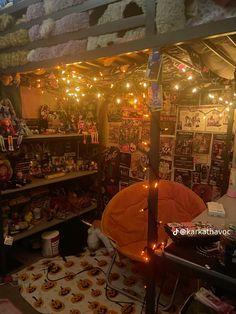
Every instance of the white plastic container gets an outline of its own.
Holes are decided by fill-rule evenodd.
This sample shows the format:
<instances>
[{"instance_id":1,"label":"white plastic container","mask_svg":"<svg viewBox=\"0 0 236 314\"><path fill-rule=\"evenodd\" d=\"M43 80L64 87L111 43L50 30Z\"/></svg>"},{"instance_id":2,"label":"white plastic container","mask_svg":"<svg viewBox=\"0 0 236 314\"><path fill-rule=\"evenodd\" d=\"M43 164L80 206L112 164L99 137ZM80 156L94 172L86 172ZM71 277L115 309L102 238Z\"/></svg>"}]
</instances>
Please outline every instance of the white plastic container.
<instances>
[{"instance_id":1,"label":"white plastic container","mask_svg":"<svg viewBox=\"0 0 236 314\"><path fill-rule=\"evenodd\" d=\"M41 237L42 241L42 255L45 257L54 257L58 255L59 255L59 231L55 230L51 231L49 231L42 233Z\"/></svg>"}]
</instances>

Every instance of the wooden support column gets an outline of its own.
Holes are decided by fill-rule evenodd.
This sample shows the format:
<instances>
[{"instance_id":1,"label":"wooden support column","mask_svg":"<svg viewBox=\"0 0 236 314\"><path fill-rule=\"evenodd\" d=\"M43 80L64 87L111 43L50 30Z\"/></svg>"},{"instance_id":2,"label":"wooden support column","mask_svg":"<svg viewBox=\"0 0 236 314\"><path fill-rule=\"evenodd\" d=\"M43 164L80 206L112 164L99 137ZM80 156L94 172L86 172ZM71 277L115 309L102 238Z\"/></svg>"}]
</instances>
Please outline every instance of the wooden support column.
<instances>
[{"instance_id":1,"label":"wooden support column","mask_svg":"<svg viewBox=\"0 0 236 314\"><path fill-rule=\"evenodd\" d=\"M157 221L158 223L158 194L159 172L159 163L160 159L159 155L160 147L160 113L162 102L162 89L160 85L161 69L161 58L159 50L154 50L149 59L148 70L148 77L151 81L150 96L149 103L151 114L150 137L149 166L149 183L148 206L148 230L147 253L149 260L147 281L146 300L146 314L155 314L156 310L156 306L155 302L156 296L156 268L154 246L157 242L158 238Z\"/></svg>"}]
</instances>

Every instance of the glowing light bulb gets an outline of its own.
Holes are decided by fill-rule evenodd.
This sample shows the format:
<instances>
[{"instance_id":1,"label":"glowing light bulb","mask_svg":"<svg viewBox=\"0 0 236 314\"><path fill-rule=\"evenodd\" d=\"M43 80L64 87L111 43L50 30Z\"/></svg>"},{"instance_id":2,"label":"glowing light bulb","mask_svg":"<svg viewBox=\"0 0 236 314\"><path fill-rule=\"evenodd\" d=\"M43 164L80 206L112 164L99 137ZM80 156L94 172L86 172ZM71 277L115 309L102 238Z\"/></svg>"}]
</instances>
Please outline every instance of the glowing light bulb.
<instances>
[{"instance_id":1,"label":"glowing light bulb","mask_svg":"<svg viewBox=\"0 0 236 314\"><path fill-rule=\"evenodd\" d=\"M191 76L190 74L187 79L190 80L194 79L193 78L192 74Z\"/></svg>"},{"instance_id":2,"label":"glowing light bulb","mask_svg":"<svg viewBox=\"0 0 236 314\"><path fill-rule=\"evenodd\" d=\"M135 104L139 101L135 98L134 101Z\"/></svg>"},{"instance_id":3,"label":"glowing light bulb","mask_svg":"<svg viewBox=\"0 0 236 314\"><path fill-rule=\"evenodd\" d=\"M75 100L78 102L81 100L78 98Z\"/></svg>"},{"instance_id":4,"label":"glowing light bulb","mask_svg":"<svg viewBox=\"0 0 236 314\"><path fill-rule=\"evenodd\" d=\"M67 83L68 84L70 84L70 80L68 78Z\"/></svg>"},{"instance_id":5,"label":"glowing light bulb","mask_svg":"<svg viewBox=\"0 0 236 314\"><path fill-rule=\"evenodd\" d=\"M205 114L203 117L204 121L206 118Z\"/></svg>"},{"instance_id":6,"label":"glowing light bulb","mask_svg":"<svg viewBox=\"0 0 236 314\"><path fill-rule=\"evenodd\" d=\"M98 92L97 97L100 98L101 96L100 92L99 94Z\"/></svg>"},{"instance_id":7,"label":"glowing light bulb","mask_svg":"<svg viewBox=\"0 0 236 314\"><path fill-rule=\"evenodd\" d=\"M64 77L62 77L62 80L65 81L67 79Z\"/></svg>"},{"instance_id":8,"label":"glowing light bulb","mask_svg":"<svg viewBox=\"0 0 236 314\"><path fill-rule=\"evenodd\" d=\"M226 111L230 111L230 108L228 107L227 106Z\"/></svg>"},{"instance_id":9,"label":"glowing light bulb","mask_svg":"<svg viewBox=\"0 0 236 314\"><path fill-rule=\"evenodd\" d=\"M85 95L86 94L82 93L82 97L85 97Z\"/></svg>"},{"instance_id":10,"label":"glowing light bulb","mask_svg":"<svg viewBox=\"0 0 236 314\"><path fill-rule=\"evenodd\" d=\"M228 104L231 106L234 104L231 102Z\"/></svg>"},{"instance_id":11,"label":"glowing light bulb","mask_svg":"<svg viewBox=\"0 0 236 314\"><path fill-rule=\"evenodd\" d=\"M112 84L111 83L110 88L113 88L114 86L114 84Z\"/></svg>"},{"instance_id":12,"label":"glowing light bulb","mask_svg":"<svg viewBox=\"0 0 236 314\"><path fill-rule=\"evenodd\" d=\"M197 92L197 88L196 87L192 89L192 93L196 93Z\"/></svg>"},{"instance_id":13,"label":"glowing light bulb","mask_svg":"<svg viewBox=\"0 0 236 314\"><path fill-rule=\"evenodd\" d=\"M223 101L223 98L221 97L219 97L219 101Z\"/></svg>"},{"instance_id":14,"label":"glowing light bulb","mask_svg":"<svg viewBox=\"0 0 236 314\"><path fill-rule=\"evenodd\" d=\"M80 91L80 88L78 87L75 88L76 91Z\"/></svg>"},{"instance_id":15,"label":"glowing light bulb","mask_svg":"<svg viewBox=\"0 0 236 314\"><path fill-rule=\"evenodd\" d=\"M229 102L227 101L225 101L225 104L229 104Z\"/></svg>"},{"instance_id":16,"label":"glowing light bulb","mask_svg":"<svg viewBox=\"0 0 236 314\"><path fill-rule=\"evenodd\" d=\"M147 83L145 81L143 84L144 89L145 88L147 87Z\"/></svg>"},{"instance_id":17,"label":"glowing light bulb","mask_svg":"<svg viewBox=\"0 0 236 314\"><path fill-rule=\"evenodd\" d=\"M116 102L118 103L116 104L120 104L121 103L121 99L117 98Z\"/></svg>"},{"instance_id":18,"label":"glowing light bulb","mask_svg":"<svg viewBox=\"0 0 236 314\"><path fill-rule=\"evenodd\" d=\"M130 83L127 83L126 86L128 88L130 88Z\"/></svg>"},{"instance_id":19,"label":"glowing light bulb","mask_svg":"<svg viewBox=\"0 0 236 314\"><path fill-rule=\"evenodd\" d=\"M179 85L177 84L173 87L177 90L179 90Z\"/></svg>"},{"instance_id":20,"label":"glowing light bulb","mask_svg":"<svg viewBox=\"0 0 236 314\"><path fill-rule=\"evenodd\" d=\"M92 79L95 81L97 81L97 78L95 77Z\"/></svg>"}]
</instances>

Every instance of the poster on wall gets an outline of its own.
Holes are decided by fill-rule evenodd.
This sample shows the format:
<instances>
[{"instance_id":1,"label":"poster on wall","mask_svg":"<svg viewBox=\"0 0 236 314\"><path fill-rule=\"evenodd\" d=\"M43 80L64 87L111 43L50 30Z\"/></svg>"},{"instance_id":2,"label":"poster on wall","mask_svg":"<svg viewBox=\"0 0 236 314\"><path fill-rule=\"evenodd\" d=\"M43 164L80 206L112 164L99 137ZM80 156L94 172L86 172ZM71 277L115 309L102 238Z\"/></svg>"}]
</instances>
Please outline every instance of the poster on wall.
<instances>
[{"instance_id":1,"label":"poster on wall","mask_svg":"<svg viewBox=\"0 0 236 314\"><path fill-rule=\"evenodd\" d=\"M175 135L176 123L176 116L174 115L162 115L161 113L160 117L160 121L161 133L163 135Z\"/></svg>"},{"instance_id":2,"label":"poster on wall","mask_svg":"<svg viewBox=\"0 0 236 314\"><path fill-rule=\"evenodd\" d=\"M213 110L207 113L206 114L206 126L205 130L207 131L214 132L223 132L223 133L227 132L228 116L228 112L227 110L222 108L221 110L220 108L217 110Z\"/></svg>"},{"instance_id":3,"label":"poster on wall","mask_svg":"<svg viewBox=\"0 0 236 314\"><path fill-rule=\"evenodd\" d=\"M160 158L159 171L159 178L165 180L171 180L172 166L172 162L171 160L161 159Z\"/></svg>"},{"instance_id":4,"label":"poster on wall","mask_svg":"<svg viewBox=\"0 0 236 314\"><path fill-rule=\"evenodd\" d=\"M146 154L142 154L142 153L137 152L131 155L131 163L129 176L133 178L135 178L145 180L148 178L148 161L149 163L148 157Z\"/></svg>"},{"instance_id":5,"label":"poster on wall","mask_svg":"<svg viewBox=\"0 0 236 314\"><path fill-rule=\"evenodd\" d=\"M193 141L193 153L202 154L209 154L210 152L211 142L212 134L211 133L207 133L197 132L194 134Z\"/></svg>"},{"instance_id":6,"label":"poster on wall","mask_svg":"<svg viewBox=\"0 0 236 314\"><path fill-rule=\"evenodd\" d=\"M185 185L188 187L191 187L191 171L187 170L177 169L175 169L174 174L174 181Z\"/></svg>"},{"instance_id":7,"label":"poster on wall","mask_svg":"<svg viewBox=\"0 0 236 314\"><path fill-rule=\"evenodd\" d=\"M120 104L119 104L114 101L112 102L108 105L108 115L107 113L108 118L108 122L121 122L122 120L122 115L121 108Z\"/></svg>"},{"instance_id":8,"label":"poster on wall","mask_svg":"<svg viewBox=\"0 0 236 314\"><path fill-rule=\"evenodd\" d=\"M119 141L119 132L121 123L117 122L110 122L108 125L108 133L109 131L108 135L108 139L109 145L117 145L118 147Z\"/></svg>"},{"instance_id":9,"label":"poster on wall","mask_svg":"<svg viewBox=\"0 0 236 314\"><path fill-rule=\"evenodd\" d=\"M215 134L213 135L212 152L212 159L215 160L223 160L225 152L226 146L226 134Z\"/></svg>"},{"instance_id":10,"label":"poster on wall","mask_svg":"<svg viewBox=\"0 0 236 314\"><path fill-rule=\"evenodd\" d=\"M150 121L142 121L141 128L142 128L141 131L141 137L142 141L149 141L150 139Z\"/></svg>"},{"instance_id":11,"label":"poster on wall","mask_svg":"<svg viewBox=\"0 0 236 314\"><path fill-rule=\"evenodd\" d=\"M195 171L200 173L200 182L202 183L206 183L208 182L209 174L209 165L207 164L195 164Z\"/></svg>"},{"instance_id":12,"label":"poster on wall","mask_svg":"<svg viewBox=\"0 0 236 314\"><path fill-rule=\"evenodd\" d=\"M191 131L205 131L205 124L204 113L200 111L192 111L188 109L180 109L179 112L178 127L177 125L178 130Z\"/></svg>"},{"instance_id":13,"label":"poster on wall","mask_svg":"<svg viewBox=\"0 0 236 314\"><path fill-rule=\"evenodd\" d=\"M213 185L222 186L224 181L224 175L228 175L226 174L224 174L224 163L223 161L219 161L213 160L211 166L209 177L209 184Z\"/></svg>"},{"instance_id":14,"label":"poster on wall","mask_svg":"<svg viewBox=\"0 0 236 314\"><path fill-rule=\"evenodd\" d=\"M163 157L168 158L172 158L174 151L175 141L174 137L166 136L161 136L160 139L160 156Z\"/></svg>"},{"instance_id":15,"label":"poster on wall","mask_svg":"<svg viewBox=\"0 0 236 314\"><path fill-rule=\"evenodd\" d=\"M180 168L192 170L194 169L194 164L193 160L194 160L192 156L186 156L176 155L178 156L174 156L174 167L176 168Z\"/></svg>"},{"instance_id":16,"label":"poster on wall","mask_svg":"<svg viewBox=\"0 0 236 314\"><path fill-rule=\"evenodd\" d=\"M193 137L193 132L184 132L178 131L176 137L175 154L178 155L192 155Z\"/></svg>"},{"instance_id":17,"label":"poster on wall","mask_svg":"<svg viewBox=\"0 0 236 314\"><path fill-rule=\"evenodd\" d=\"M124 152L129 152L134 153L137 149L137 145L138 145L141 134L141 120L128 119L127 120L123 120L121 126L120 125L119 140L119 146L121 151Z\"/></svg>"},{"instance_id":18,"label":"poster on wall","mask_svg":"<svg viewBox=\"0 0 236 314\"><path fill-rule=\"evenodd\" d=\"M172 92L168 91L164 91L163 94L163 100L162 111L162 115L168 115L166 116L172 115L176 115L176 95Z\"/></svg>"}]
</instances>

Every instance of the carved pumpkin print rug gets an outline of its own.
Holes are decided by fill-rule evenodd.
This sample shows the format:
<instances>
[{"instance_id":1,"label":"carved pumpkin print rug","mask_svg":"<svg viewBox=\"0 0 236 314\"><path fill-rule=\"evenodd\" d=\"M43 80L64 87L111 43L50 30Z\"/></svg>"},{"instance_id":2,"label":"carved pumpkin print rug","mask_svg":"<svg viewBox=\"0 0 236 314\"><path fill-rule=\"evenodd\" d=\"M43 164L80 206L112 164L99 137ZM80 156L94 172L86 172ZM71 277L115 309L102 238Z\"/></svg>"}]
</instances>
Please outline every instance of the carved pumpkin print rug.
<instances>
[{"instance_id":1,"label":"carved pumpkin print rug","mask_svg":"<svg viewBox=\"0 0 236 314\"><path fill-rule=\"evenodd\" d=\"M42 259L28 267L18 272L18 282L21 295L29 303L40 313L85 314L137 314L141 312L142 304L133 300L118 292L106 286L105 275L111 262L111 258L107 253L105 249L99 249L91 256L89 251L85 250L80 256L68 256L65 260L61 257ZM138 270L138 264L126 258L119 259L114 263L110 277L112 284L127 292L127 291L143 298L145 294L144 283L144 278Z\"/></svg>"}]
</instances>

